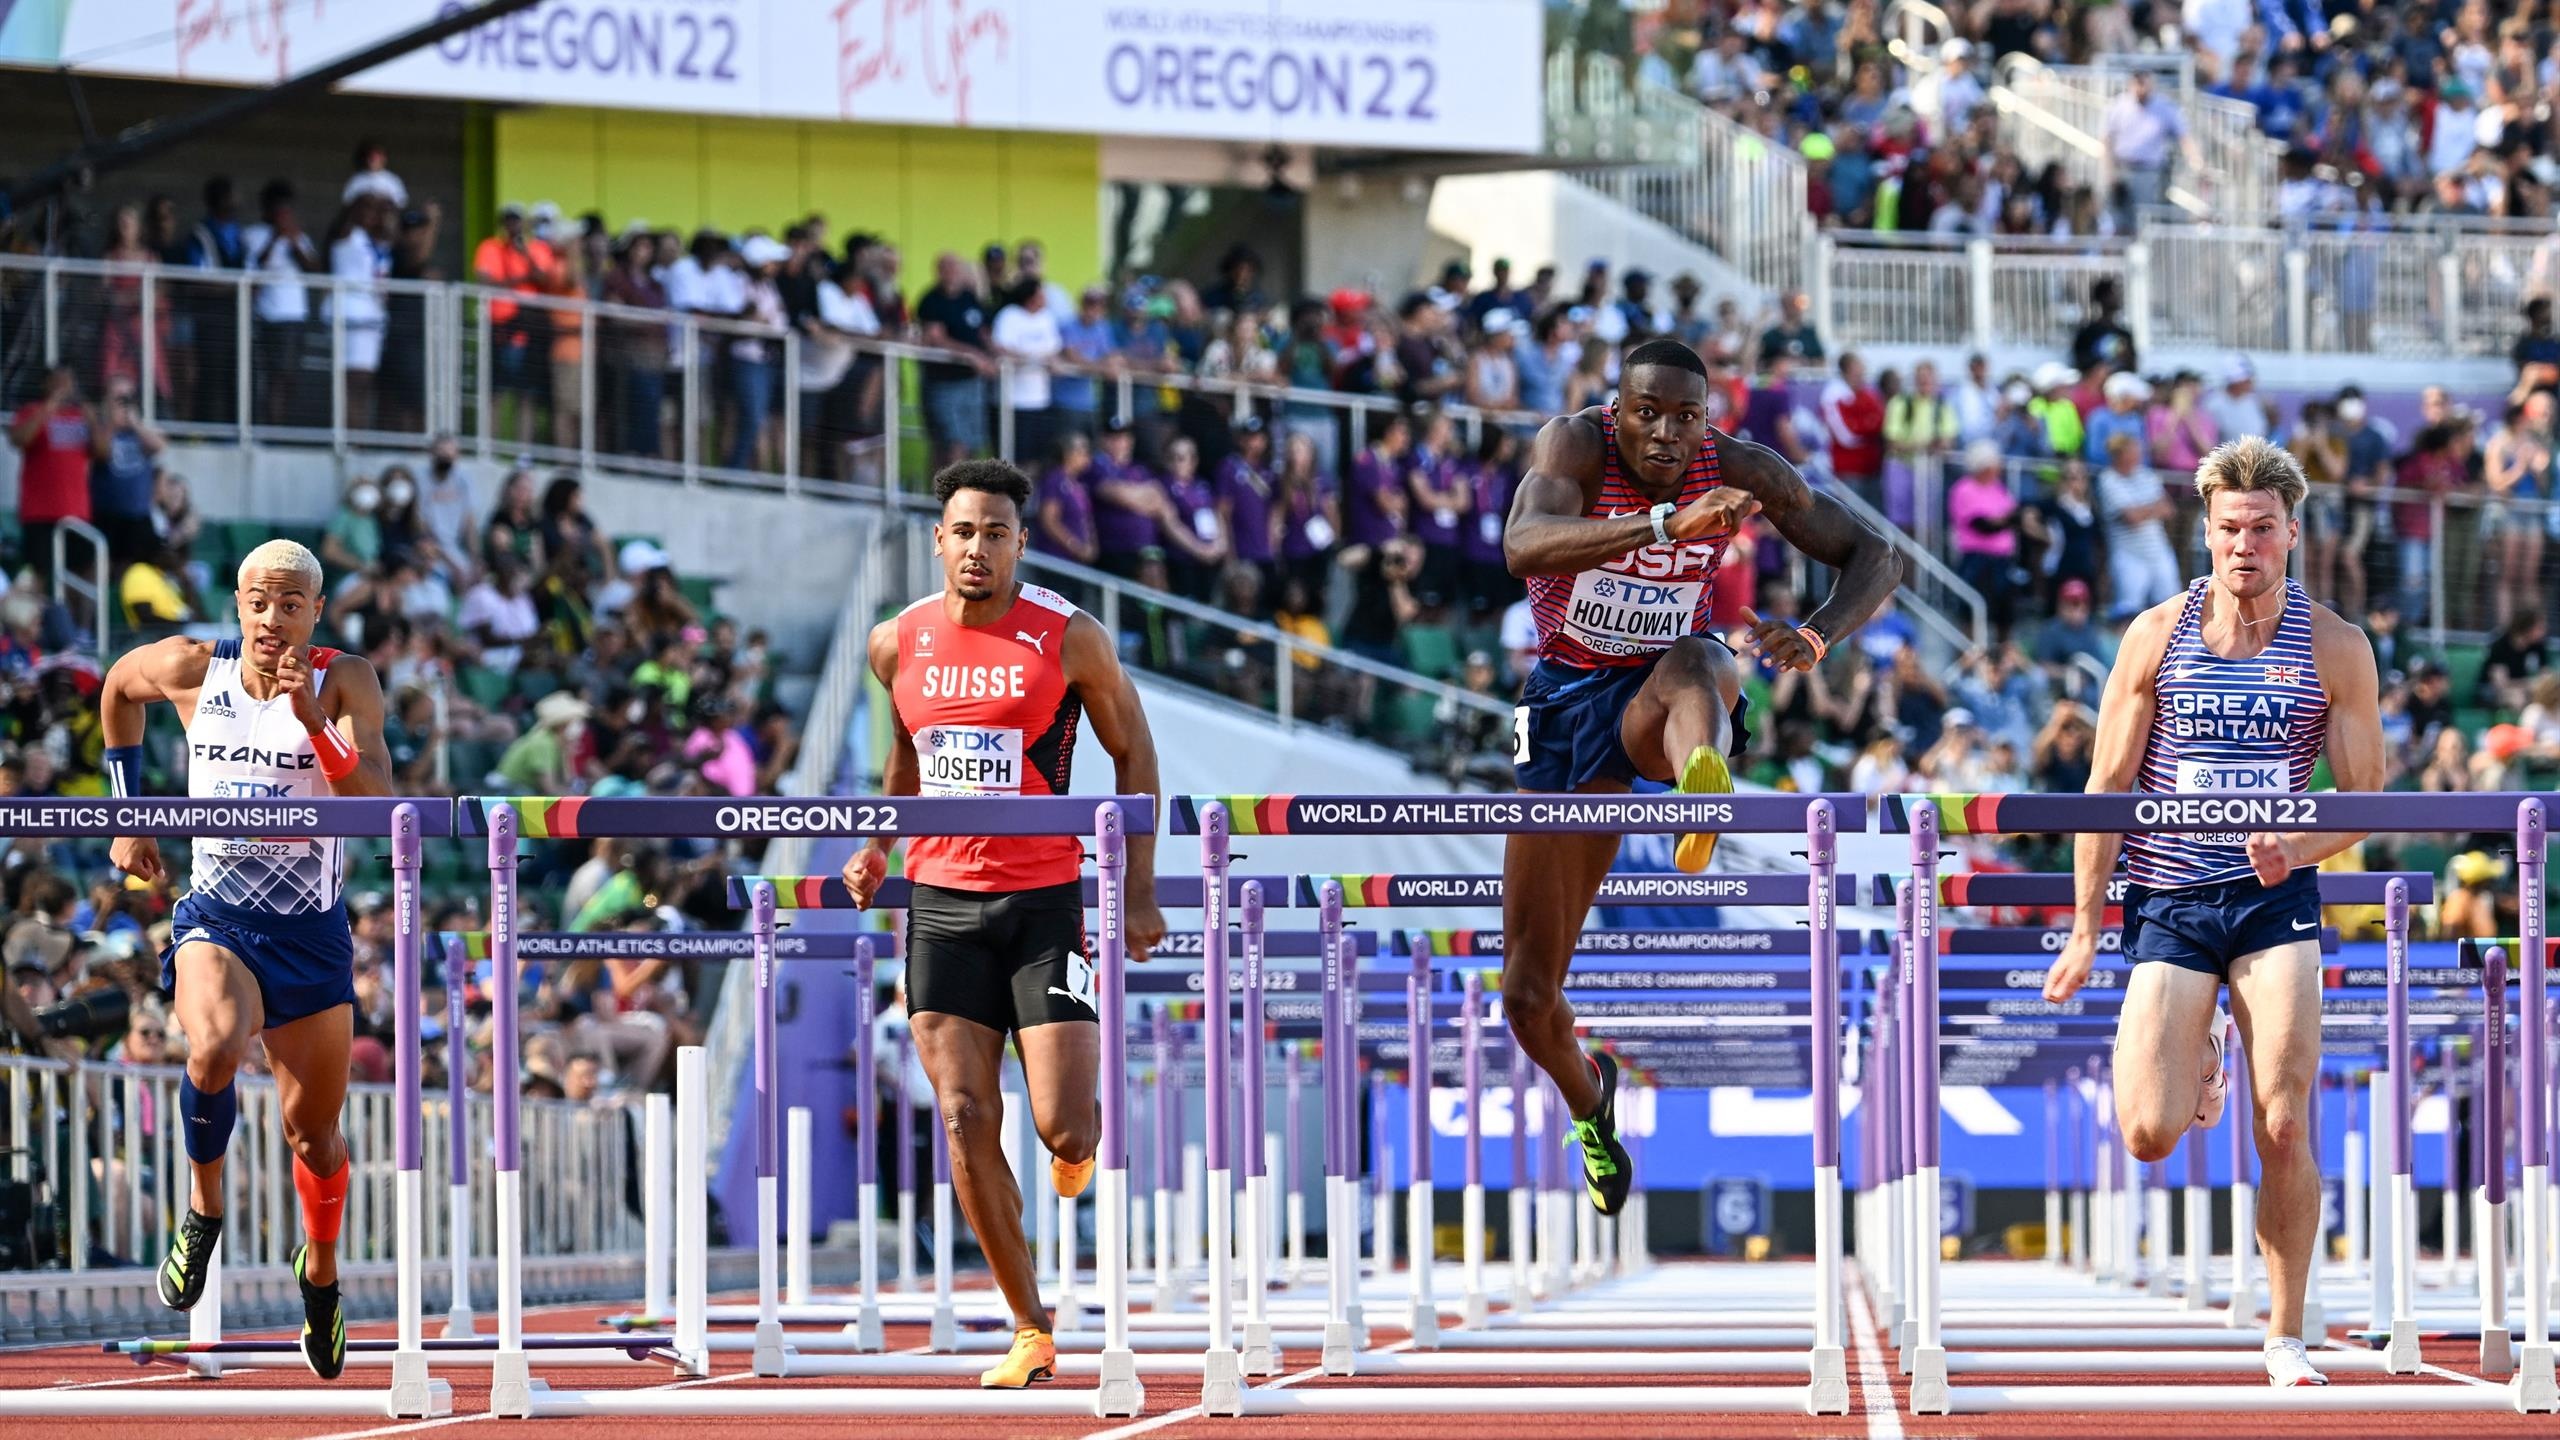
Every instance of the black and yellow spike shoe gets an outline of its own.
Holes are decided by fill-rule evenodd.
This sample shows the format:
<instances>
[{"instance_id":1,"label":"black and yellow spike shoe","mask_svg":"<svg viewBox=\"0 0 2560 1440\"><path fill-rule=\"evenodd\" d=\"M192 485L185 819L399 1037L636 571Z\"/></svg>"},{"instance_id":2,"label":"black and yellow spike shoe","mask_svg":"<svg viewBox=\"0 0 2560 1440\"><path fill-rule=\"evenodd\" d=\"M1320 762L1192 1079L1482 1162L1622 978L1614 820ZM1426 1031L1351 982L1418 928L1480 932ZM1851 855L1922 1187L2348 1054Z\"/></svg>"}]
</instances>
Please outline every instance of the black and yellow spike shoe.
<instances>
[{"instance_id":1,"label":"black and yellow spike shoe","mask_svg":"<svg viewBox=\"0 0 2560 1440\"><path fill-rule=\"evenodd\" d=\"M1623 1206L1632 1184L1631 1158L1616 1136L1614 1104L1620 1070L1612 1057L1603 1052L1593 1057L1601 1088L1601 1104L1591 1118L1574 1120L1573 1135L1582 1150L1587 1192L1596 1210L1603 1215L1615 1216Z\"/></svg>"},{"instance_id":2,"label":"black and yellow spike shoe","mask_svg":"<svg viewBox=\"0 0 2560 1440\"><path fill-rule=\"evenodd\" d=\"M222 1217L205 1217L191 1208L186 1211L157 1276L158 1296L166 1307L180 1311L189 1310L200 1300L223 1228Z\"/></svg>"},{"instance_id":3,"label":"black and yellow spike shoe","mask_svg":"<svg viewBox=\"0 0 2560 1440\"><path fill-rule=\"evenodd\" d=\"M305 1361L314 1374L324 1380L336 1379L343 1371L346 1354L346 1327L338 1284L334 1283L323 1286L312 1284L305 1275L308 1246L298 1246L292 1254L291 1267L300 1289L305 1316L300 1343Z\"/></svg>"}]
</instances>

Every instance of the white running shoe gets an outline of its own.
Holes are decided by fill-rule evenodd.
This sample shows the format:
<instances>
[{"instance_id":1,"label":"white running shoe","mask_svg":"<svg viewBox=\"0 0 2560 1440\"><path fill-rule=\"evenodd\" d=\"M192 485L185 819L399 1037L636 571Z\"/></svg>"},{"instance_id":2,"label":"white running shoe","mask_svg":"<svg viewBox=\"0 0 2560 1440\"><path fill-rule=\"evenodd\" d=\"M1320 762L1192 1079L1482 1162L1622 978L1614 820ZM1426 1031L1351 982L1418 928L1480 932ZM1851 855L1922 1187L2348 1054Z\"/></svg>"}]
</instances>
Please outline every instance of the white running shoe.
<instances>
[{"instance_id":1,"label":"white running shoe","mask_svg":"<svg viewBox=\"0 0 2560 1440\"><path fill-rule=\"evenodd\" d=\"M2289 1388L2301 1386L2325 1386L2329 1383L2326 1377L2311 1364L2303 1341L2295 1337L2272 1337L2265 1342L2263 1353L2270 1386L2274 1388Z\"/></svg>"},{"instance_id":2,"label":"white running shoe","mask_svg":"<svg viewBox=\"0 0 2560 1440\"><path fill-rule=\"evenodd\" d=\"M2226 1014L2217 1006L2209 1034L2209 1057L2202 1078L2202 1090L2194 1124L2196 1128L2209 1130L2219 1123L2227 1103L2227 1078L2225 1064L2225 1035L2228 1022Z\"/></svg>"}]
</instances>

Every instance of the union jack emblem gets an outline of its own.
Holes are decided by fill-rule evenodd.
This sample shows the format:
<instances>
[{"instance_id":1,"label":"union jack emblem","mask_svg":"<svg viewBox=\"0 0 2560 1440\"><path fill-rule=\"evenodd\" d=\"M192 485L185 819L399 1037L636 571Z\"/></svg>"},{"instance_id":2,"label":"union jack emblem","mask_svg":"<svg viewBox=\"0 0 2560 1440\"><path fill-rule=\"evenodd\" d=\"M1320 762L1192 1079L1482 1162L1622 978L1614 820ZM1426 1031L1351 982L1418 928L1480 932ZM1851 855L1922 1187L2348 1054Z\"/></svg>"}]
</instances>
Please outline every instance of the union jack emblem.
<instances>
[{"instance_id":1,"label":"union jack emblem","mask_svg":"<svg viewBox=\"0 0 2560 1440\"><path fill-rule=\"evenodd\" d=\"M2302 669L2296 666L2286 665L2272 665L2264 668L2264 679L2267 684L2282 685L2299 683L2304 677Z\"/></svg>"}]
</instances>

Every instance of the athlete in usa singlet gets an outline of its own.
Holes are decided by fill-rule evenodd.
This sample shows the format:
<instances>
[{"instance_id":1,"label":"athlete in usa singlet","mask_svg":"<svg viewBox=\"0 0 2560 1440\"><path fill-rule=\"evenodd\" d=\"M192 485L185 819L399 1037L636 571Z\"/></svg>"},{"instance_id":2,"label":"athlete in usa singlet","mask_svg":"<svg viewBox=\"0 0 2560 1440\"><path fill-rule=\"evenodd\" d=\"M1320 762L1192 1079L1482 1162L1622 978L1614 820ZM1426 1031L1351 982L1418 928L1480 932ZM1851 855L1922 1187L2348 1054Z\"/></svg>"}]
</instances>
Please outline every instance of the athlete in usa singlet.
<instances>
[{"instance_id":1,"label":"athlete in usa singlet","mask_svg":"<svg viewBox=\"0 0 2560 1440\"><path fill-rule=\"evenodd\" d=\"M2201 634L2210 577L2192 582L2162 658L2155 685L2155 714L2139 777L2139 790L2154 793L2248 793L2299 794L2306 791L2326 743L2329 702L2314 659L2311 601L2300 583L2287 579L2283 610L2263 651L2244 659L2228 659L2213 652ZM2128 879L2150 890L2177 889L2252 879L2246 833L2136 832L2124 840Z\"/></svg>"},{"instance_id":2,"label":"athlete in usa singlet","mask_svg":"<svg viewBox=\"0 0 2560 1440\"><path fill-rule=\"evenodd\" d=\"M1708 633L1714 576L1727 542L1725 537L1646 545L1615 560L1575 575L1536 575L1526 580L1541 661L1588 669L1643 665L1684 636ZM1646 513L1657 503L1634 490L1625 477L1613 408L1602 412L1598 422L1604 440L1603 483L1585 515L1605 519ZM1685 505L1720 485L1716 445L1711 434L1685 472L1675 503Z\"/></svg>"}]
</instances>

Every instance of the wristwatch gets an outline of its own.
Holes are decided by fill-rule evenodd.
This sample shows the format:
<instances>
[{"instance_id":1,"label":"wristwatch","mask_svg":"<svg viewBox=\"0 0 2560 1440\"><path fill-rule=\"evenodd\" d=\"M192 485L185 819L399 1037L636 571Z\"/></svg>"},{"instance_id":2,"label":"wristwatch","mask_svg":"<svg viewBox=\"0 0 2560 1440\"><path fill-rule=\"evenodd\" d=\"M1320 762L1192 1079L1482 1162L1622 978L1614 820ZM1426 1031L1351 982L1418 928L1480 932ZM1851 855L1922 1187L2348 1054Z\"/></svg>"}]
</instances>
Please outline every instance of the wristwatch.
<instances>
[{"instance_id":1,"label":"wristwatch","mask_svg":"<svg viewBox=\"0 0 2560 1440\"><path fill-rule=\"evenodd\" d=\"M1675 542L1667 528L1667 521L1679 509L1675 502L1666 502L1657 503L1649 513L1656 542L1667 546Z\"/></svg>"}]
</instances>

